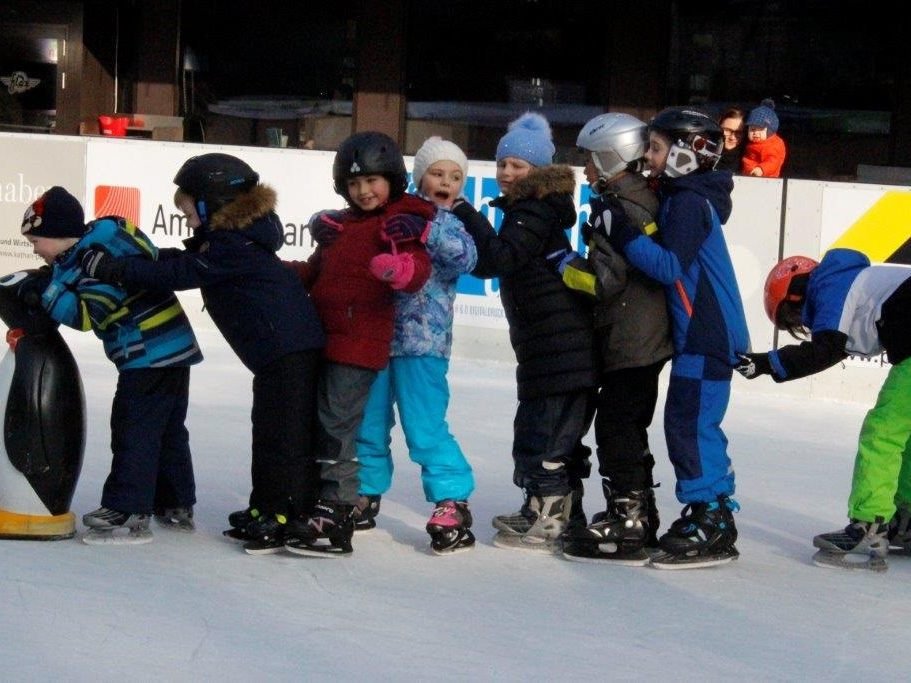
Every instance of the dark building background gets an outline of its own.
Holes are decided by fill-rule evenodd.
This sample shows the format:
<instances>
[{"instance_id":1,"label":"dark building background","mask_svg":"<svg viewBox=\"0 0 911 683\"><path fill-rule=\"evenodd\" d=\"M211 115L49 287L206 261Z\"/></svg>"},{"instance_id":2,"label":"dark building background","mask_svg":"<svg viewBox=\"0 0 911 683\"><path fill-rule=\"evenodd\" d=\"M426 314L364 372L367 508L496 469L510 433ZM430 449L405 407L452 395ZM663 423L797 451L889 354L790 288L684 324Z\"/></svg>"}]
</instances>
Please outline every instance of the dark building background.
<instances>
[{"instance_id":1,"label":"dark building background","mask_svg":"<svg viewBox=\"0 0 911 683\"><path fill-rule=\"evenodd\" d=\"M887 13L860 1L642 0L638 2L542 0L449 0L445 4L414 0L352 0L348 2L298 2L287 0L129 0L39 1L7 0L0 8L0 77L22 70L45 74L41 91L14 94L0 87L0 128L74 134L103 113L120 112L181 117L185 139L232 144L266 144L266 128L280 126L294 145L307 143L328 148L346 131L373 128L391 133L407 146L428 130L452 135L473 158L489 158L506 123L523 109L540 107L551 117L560 150L572 149L575 132L594 111L625 111L646 120L664 106L692 103L715 113L731 103L749 108L771 96L781 119L780 132L790 146L789 177L851 178L859 164L911 167L911 67L903 51L909 22L899 13ZM38 63L25 47L39 40L57 41L56 62Z\"/></svg>"}]
</instances>

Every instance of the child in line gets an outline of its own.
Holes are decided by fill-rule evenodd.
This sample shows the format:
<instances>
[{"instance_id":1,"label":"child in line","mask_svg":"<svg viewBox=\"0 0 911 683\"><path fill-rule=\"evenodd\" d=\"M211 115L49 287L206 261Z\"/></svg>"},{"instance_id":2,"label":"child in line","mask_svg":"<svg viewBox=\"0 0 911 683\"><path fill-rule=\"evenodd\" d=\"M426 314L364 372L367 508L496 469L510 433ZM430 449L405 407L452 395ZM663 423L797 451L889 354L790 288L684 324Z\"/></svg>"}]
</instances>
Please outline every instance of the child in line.
<instances>
[{"instance_id":1,"label":"child in line","mask_svg":"<svg viewBox=\"0 0 911 683\"><path fill-rule=\"evenodd\" d=\"M92 273L101 279L157 290L200 289L206 309L232 349L253 375L251 490L248 509L229 514L228 536L244 541L244 550L250 554L276 553L283 548L286 523L306 512L314 502L316 484L313 450L316 416L316 387L324 337L315 308L299 280L283 266L276 253L284 243L284 226L275 212L276 192L259 181L259 176L245 161L228 154L210 153L187 159L175 177L175 205L184 213L194 235L185 241L186 249L163 249L159 261L140 259L111 259L102 253L90 254Z\"/></svg>"},{"instance_id":2,"label":"child in line","mask_svg":"<svg viewBox=\"0 0 911 683\"><path fill-rule=\"evenodd\" d=\"M450 397L447 376L452 343L454 302L458 277L474 268L478 254L473 241L450 209L461 194L469 161L457 144L432 136L416 151L412 176L418 195L437 204L426 242L432 268L429 279L417 293L395 292L395 321L389 365L380 371L371 388L357 442L357 452L360 463L360 494L365 497L357 528L373 528L382 495L390 488L393 471L390 430L395 423L393 405L397 406L410 458L421 466L424 497L436 506L426 526L434 552L441 553L470 548L474 545L468 499L475 487L472 469L445 422Z\"/></svg>"},{"instance_id":3,"label":"child in line","mask_svg":"<svg viewBox=\"0 0 911 683\"><path fill-rule=\"evenodd\" d=\"M778 117L774 110L774 101L767 99L762 101L761 106L754 108L750 113L746 123L748 140L741 161L741 171L743 175L776 178L780 177L782 168L786 158L786 146L783 140L777 133L779 122Z\"/></svg>"},{"instance_id":4,"label":"child in line","mask_svg":"<svg viewBox=\"0 0 911 683\"><path fill-rule=\"evenodd\" d=\"M867 413L861 429L848 508L849 523L843 530L817 535L812 542L819 550L813 560L818 564L850 567L860 565L882 570L891 544L911 551L911 451L908 446L911 433L911 267L881 263L873 266L864 254L850 249L831 249L820 262L798 255L784 259L772 269L765 283L765 310L775 327L805 341L765 353L743 353L743 361L736 369L749 380L767 373L778 383L817 373L842 361L848 354L873 359L885 352L891 365L874 407ZM860 555L866 562L851 562Z\"/></svg>"},{"instance_id":5,"label":"child in line","mask_svg":"<svg viewBox=\"0 0 911 683\"><path fill-rule=\"evenodd\" d=\"M670 313L674 351L665 410L665 433L669 455L675 470L677 499L685 505L681 516L658 541L663 554L651 560L656 567L687 568L726 563L739 556L734 544L737 536L732 513L739 508L733 498L735 479L721 422L728 406L733 369L749 346L747 326L735 275L721 227L731 215L732 174L713 170L720 153L722 133L717 123L702 112L675 106L659 113L649 125L649 145L645 158L652 175L658 182L660 243L646 236L628 218L615 200L593 209L595 230L603 231L611 242L634 266L664 285Z\"/></svg>"},{"instance_id":6,"label":"child in line","mask_svg":"<svg viewBox=\"0 0 911 683\"><path fill-rule=\"evenodd\" d=\"M79 330L92 330L103 342L106 355L119 370L111 415L112 465L103 489L100 508L83 516L83 522L89 529L83 539L87 543L152 541L148 523L153 512L162 523L192 531L195 484L188 433L185 424L188 403L190 366L203 360L190 324L174 293L113 286L94 279L81 267L87 250L102 249L115 256L136 255L151 263L159 254L146 235L124 218L113 216L101 218L85 225L83 209L77 199L61 187L55 185L29 206L22 223L22 231L36 254L52 267L50 282L41 295L41 303L54 320ZM125 537L113 532L124 529L130 532Z\"/></svg>"},{"instance_id":7,"label":"child in line","mask_svg":"<svg viewBox=\"0 0 911 683\"><path fill-rule=\"evenodd\" d=\"M496 177L502 194L490 204L505 211L499 235L486 221L466 220L465 225L475 241L486 271L475 270L476 275L501 278L501 299L509 326L510 339L517 358L517 386L519 403L514 422L514 483L525 492L525 503L517 513L497 516L492 522L497 531L493 542L499 546L552 552L571 517L581 518L581 482L588 474L589 465L580 441L590 426L593 389L597 383L591 312L585 298L565 287L550 258L572 251L566 231L575 224L574 175L571 167L551 164L555 150L548 121L540 114L528 112L513 122L498 144Z\"/></svg>"},{"instance_id":8,"label":"child in line","mask_svg":"<svg viewBox=\"0 0 911 683\"><path fill-rule=\"evenodd\" d=\"M594 517L589 527L571 528L565 533L563 555L569 559L603 560L626 564L646 564L649 559L644 546L656 546L659 518L653 488L654 459L649 447L647 428L651 425L658 397L659 374L673 352L664 292L660 284L633 267L588 223L582 229L588 248L586 258L561 259L564 284L595 298L593 313L596 351L601 364L594 425L599 465L606 508ZM647 124L626 113L606 113L591 119L580 131L576 144L587 156L585 171L594 202L611 197L621 204L634 225L645 234L656 238L657 197L641 173L648 137Z\"/></svg>"},{"instance_id":9,"label":"child in line","mask_svg":"<svg viewBox=\"0 0 911 683\"><path fill-rule=\"evenodd\" d=\"M358 511L360 481L356 442L370 389L379 371L388 364L394 327L394 291L414 293L425 284L432 268L424 245L435 210L431 202L406 194L407 174L401 153L392 138L377 132L361 132L348 137L339 147L333 163L334 188L350 205L345 211L318 213L311 221L311 229L319 246L307 262L287 262L309 289L327 333L324 368L320 380L318 404L320 429L316 455L321 467L322 486L318 502L305 518L290 525L286 548L294 553L339 556L352 553L351 539Z\"/></svg>"}]
</instances>

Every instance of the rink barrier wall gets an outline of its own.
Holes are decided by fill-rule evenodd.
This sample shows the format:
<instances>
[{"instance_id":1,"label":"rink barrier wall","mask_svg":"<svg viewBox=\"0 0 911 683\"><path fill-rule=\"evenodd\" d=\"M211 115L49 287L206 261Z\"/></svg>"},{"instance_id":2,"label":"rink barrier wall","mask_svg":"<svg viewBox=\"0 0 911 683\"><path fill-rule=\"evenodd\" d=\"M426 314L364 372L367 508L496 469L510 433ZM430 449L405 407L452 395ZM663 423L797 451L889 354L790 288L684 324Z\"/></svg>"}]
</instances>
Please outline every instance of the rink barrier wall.
<instances>
[{"instance_id":1,"label":"rink barrier wall","mask_svg":"<svg viewBox=\"0 0 911 683\"><path fill-rule=\"evenodd\" d=\"M319 209L344 207L344 201L331 190L332 152L291 149L207 145L122 138L118 139L0 133L0 273L43 265L19 231L26 206L51 185L63 185L82 201L88 219L114 213L134 219L159 247L178 247L190 233L181 214L173 207L173 176L186 159L197 154L224 152L241 157L260 173L262 181L278 191L278 212L287 230L281 258L292 260L306 259L315 248L305 227L311 215ZM763 285L767 273L782 255L803 254L817 258L830 246L846 238L857 248L897 241L877 238L876 230L911 233L911 210L904 221L895 209L911 197L908 188L896 186L735 177L733 212L724 230L738 279L754 351L771 349L777 338L763 311ZM454 355L514 363L496 281L463 276L457 289ZM879 363L851 361L808 379L779 385L762 378L749 384L749 390L851 401L872 401L887 372ZM488 205L498 195L493 161L471 161L465 187L466 197L498 227L502 214ZM579 227L587 218L589 191L580 168L576 168L578 221L571 234L572 241L580 248ZM208 329L213 327L197 292L179 293L195 326ZM735 377L735 391L746 383ZM405 157L409 170L413 158ZM894 212L883 214L884 205Z\"/></svg>"}]
</instances>

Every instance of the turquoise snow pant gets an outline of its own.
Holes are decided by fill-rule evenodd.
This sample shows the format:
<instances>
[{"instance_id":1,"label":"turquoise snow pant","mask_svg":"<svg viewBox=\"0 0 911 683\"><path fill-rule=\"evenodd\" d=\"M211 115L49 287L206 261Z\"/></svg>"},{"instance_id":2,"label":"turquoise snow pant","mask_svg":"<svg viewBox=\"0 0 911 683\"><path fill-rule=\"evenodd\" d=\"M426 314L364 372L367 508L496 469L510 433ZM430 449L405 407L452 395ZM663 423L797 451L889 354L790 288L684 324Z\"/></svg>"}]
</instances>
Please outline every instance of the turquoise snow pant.
<instances>
[{"instance_id":1,"label":"turquoise snow pant","mask_svg":"<svg viewBox=\"0 0 911 683\"><path fill-rule=\"evenodd\" d=\"M873 522L878 516L887 522L893 517L897 504L911 503L911 359L907 359L891 368L877 398L875 406L867 413L861 429L847 513L851 519Z\"/></svg>"},{"instance_id":2,"label":"turquoise snow pant","mask_svg":"<svg viewBox=\"0 0 911 683\"><path fill-rule=\"evenodd\" d=\"M357 442L362 495L381 495L390 489L394 467L391 450L391 430L395 423L393 404L397 407L411 460L420 465L424 495L427 501L435 503L448 499L467 500L475 488L472 469L450 431L445 418L450 397L447 377L449 359L426 356L391 357L389 366L378 374L371 388Z\"/></svg>"}]
</instances>

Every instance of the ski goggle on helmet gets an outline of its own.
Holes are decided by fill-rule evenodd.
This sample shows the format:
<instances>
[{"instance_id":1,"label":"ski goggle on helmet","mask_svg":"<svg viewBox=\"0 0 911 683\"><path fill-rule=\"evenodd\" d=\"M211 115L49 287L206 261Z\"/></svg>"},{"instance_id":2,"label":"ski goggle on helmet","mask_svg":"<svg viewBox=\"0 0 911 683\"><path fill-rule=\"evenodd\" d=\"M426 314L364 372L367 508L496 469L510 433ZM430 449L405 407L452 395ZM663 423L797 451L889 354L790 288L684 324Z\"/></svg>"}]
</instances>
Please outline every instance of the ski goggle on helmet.
<instances>
[{"instance_id":1,"label":"ski goggle on helmet","mask_svg":"<svg viewBox=\"0 0 911 683\"><path fill-rule=\"evenodd\" d=\"M713 170L718 161L723 147L723 134L719 124L705 113L684 107L672 107L662 111L649 123L649 131L658 132L670 140L670 147L664 172L666 176L672 178L684 176L695 172Z\"/></svg>"},{"instance_id":2,"label":"ski goggle on helmet","mask_svg":"<svg viewBox=\"0 0 911 683\"><path fill-rule=\"evenodd\" d=\"M816 260L803 256L792 256L782 260L772 268L766 280L764 288L764 305L766 313L773 325L778 326L778 319L782 303L786 301L795 302L801 301L805 293L807 279L809 274L818 264Z\"/></svg>"}]
</instances>

